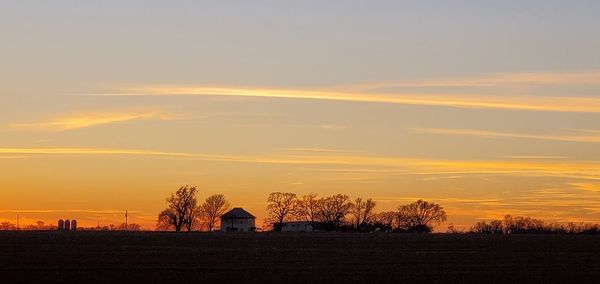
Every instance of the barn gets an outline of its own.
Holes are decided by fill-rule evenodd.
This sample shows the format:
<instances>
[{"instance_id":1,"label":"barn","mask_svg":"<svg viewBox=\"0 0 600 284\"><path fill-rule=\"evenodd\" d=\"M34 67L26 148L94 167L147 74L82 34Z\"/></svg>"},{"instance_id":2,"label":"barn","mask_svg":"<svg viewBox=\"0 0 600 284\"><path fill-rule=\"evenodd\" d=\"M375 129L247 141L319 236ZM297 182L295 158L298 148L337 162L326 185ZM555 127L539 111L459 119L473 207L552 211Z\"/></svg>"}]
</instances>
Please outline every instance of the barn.
<instances>
[{"instance_id":1,"label":"barn","mask_svg":"<svg viewBox=\"0 0 600 284\"><path fill-rule=\"evenodd\" d=\"M244 232L255 231L256 227L255 223L256 217L240 207L236 207L221 216L221 232Z\"/></svg>"}]
</instances>

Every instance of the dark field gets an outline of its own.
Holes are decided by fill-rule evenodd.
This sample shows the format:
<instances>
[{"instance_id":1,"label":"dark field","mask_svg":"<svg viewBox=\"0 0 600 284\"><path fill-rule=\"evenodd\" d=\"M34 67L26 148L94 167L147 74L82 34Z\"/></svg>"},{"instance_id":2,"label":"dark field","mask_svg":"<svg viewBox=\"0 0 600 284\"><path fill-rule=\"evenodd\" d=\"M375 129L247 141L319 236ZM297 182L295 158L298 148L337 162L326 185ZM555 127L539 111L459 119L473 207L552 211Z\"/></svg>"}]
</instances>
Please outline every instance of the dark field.
<instances>
[{"instance_id":1,"label":"dark field","mask_svg":"<svg viewBox=\"0 0 600 284\"><path fill-rule=\"evenodd\" d=\"M44 232L0 232L0 283L42 283L52 281L99 283L161 283L166 282L189 283L260 282L295 283L334 282L375 283L388 282L403 283L426 282L530 282L563 283L567 282L596 283L600 280L600 236L530 235L497 236L471 235L439 235L327 233L304 234L284 233L239 234L203 233L180 234L170 233L81 232L73 233Z\"/></svg>"}]
</instances>

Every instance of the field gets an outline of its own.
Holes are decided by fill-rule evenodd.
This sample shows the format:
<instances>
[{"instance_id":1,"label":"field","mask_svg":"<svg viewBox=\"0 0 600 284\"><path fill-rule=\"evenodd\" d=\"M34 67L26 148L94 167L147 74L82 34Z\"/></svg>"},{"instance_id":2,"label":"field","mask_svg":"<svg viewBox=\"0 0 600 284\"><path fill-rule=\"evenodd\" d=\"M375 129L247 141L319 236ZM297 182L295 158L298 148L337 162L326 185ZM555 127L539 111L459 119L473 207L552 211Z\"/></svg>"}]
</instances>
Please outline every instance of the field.
<instances>
[{"instance_id":1,"label":"field","mask_svg":"<svg viewBox=\"0 0 600 284\"><path fill-rule=\"evenodd\" d=\"M448 235L328 233L282 233L233 234L215 233L174 233L78 232L74 233L46 232L0 232L0 283L39 283L60 281L96 283L202 283L249 282L304 283L341 282L345 283L484 282L532 282L561 283L570 282L597 283L600 276L600 236L530 235L495 236L473 235Z\"/></svg>"}]
</instances>

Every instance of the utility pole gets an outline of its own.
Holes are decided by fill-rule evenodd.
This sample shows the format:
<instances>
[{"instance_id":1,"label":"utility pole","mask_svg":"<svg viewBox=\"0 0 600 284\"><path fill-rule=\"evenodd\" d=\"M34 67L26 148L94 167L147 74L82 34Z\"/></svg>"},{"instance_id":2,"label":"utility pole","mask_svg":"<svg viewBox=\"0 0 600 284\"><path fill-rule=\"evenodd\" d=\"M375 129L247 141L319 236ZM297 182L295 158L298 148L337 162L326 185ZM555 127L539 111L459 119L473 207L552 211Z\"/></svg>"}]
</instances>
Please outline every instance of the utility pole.
<instances>
[{"instance_id":1,"label":"utility pole","mask_svg":"<svg viewBox=\"0 0 600 284\"><path fill-rule=\"evenodd\" d=\"M20 230L19 221L19 215L17 212L17 218L16 222L17 224L16 223L17 227L17 230Z\"/></svg>"},{"instance_id":2,"label":"utility pole","mask_svg":"<svg viewBox=\"0 0 600 284\"><path fill-rule=\"evenodd\" d=\"M125 216L125 231L128 231L128 212L126 209Z\"/></svg>"}]
</instances>

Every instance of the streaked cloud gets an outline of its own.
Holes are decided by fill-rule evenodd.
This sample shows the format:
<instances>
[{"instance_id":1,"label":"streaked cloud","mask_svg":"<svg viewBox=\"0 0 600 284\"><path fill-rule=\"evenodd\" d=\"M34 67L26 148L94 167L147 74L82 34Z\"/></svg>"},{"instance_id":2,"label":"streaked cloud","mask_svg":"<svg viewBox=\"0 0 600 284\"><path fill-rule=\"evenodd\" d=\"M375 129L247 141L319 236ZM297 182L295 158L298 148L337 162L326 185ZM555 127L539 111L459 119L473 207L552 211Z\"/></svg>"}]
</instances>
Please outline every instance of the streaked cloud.
<instances>
[{"instance_id":1,"label":"streaked cloud","mask_svg":"<svg viewBox=\"0 0 600 284\"><path fill-rule=\"evenodd\" d=\"M600 193L600 183L571 183L571 185L578 189L592 192L596 192Z\"/></svg>"},{"instance_id":2,"label":"streaked cloud","mask_svg":"<svg viewBox=\"0 0 600 284\"><path fill-rule=\"evenodd\" d=\"M26 129L62 130L69 130L85 128L101 125L120 123L139 120L166 120L170 118L167 115L159 112L135 112L131 113L104 113L86 114L66 117L48 121L28 123L20 123L9 125L13 128Z\"/></svg>"},{"instance_id":3,"label":"streaked cloud","mask_svg":"<svg viewBox=\"0 0 600 284\"><path fill-rule=\"evenodd\" d=\"M280 150L283 150L281 151L294 152L302 152L331 153L355 153L358 151L348 150L339 149L321 148L285 148Z\"/></svg>"},{"instance_id":4,"label":"streaked cloud","mask_svg":"<svg viewBox=\"0 0 600 284\"><path fill-rule=\"evenodd\" d=\"M78 213L99 214L121 214L125 212L125 210L106 209L100 210L78 209L12 209L8 210L0 210L0 213L10 213L33 214L57 213ZM132 210L128 210L129 213L138 213L139 211Z\"/></svg>"},{"instance_id":5,"label":"streaked cloud","mask_svg":"<svg viewBox=\"0 0 600 284\"><path fill-rule=\"evenodd\" d=\"M561 156L549 156L531 155L518 155L516 156L506 156L506 158L515 159L564 159L567 157Z\"/></svg>"},{"instance_id":6,"label":"streaked cloud","mask_svg":"<svg viewBox=\"0 0 600 284\"><path fill-rule=\"evenodd\" d=\"M478 204L495 205L499 205L503 204L499 198L468 198L450 197L438 198L430 196L424 197L426 196L379 196L377 197L373 197L374 201L384 202L403 203L407 203L416 201L420 199L433 200L445 204L457 204L455 203L467 204L471 203Z\"/></svg>"},{"instance_id":7,"label":"streaked cloud","mask_svg":"<svg viewBox=\"0 0 600 284\"><path fill-rule=\"evenodd\" d=\"M434 79L391 82L380 82L340 86L346 90L355 89L365 90L363 91L390 88L437 88L442 87L446 88L481 87L510 87L539 86L544 85L548 86L567 85L579 86L582 85L600 85L600 70L591 70L579 72L539 72L509 73L489 74L466 78L443 79L439 80Z\"/></svg>"},{"instance_id":8,"label":"streaked cloud","mask_svg":"<svg viewBox=\"0 0 600 284\"><path fill-rule=\"evenodd\" d=\"M148 150L126 149L115 149L93 148L0 148L0 155L5 154L18 154L41 155L115 155L138 156L176 157L187 158L196 158L206 160L212 160L219 161L217 160L234 161L244 161L241 159L237 159L233 156L226 156L190 153L154 151Z\"/></svg>"},{"instance_id":9,"label":"streaked cloud","mask_svg":"<svg viewBox=\"0 0 600 284\"><path fill-rule=\"evenodd\" d=\"M593 143L600 143L600 136L594 132L589 132L589 134L554 135L536 134L515 133L507 132L501 132L484 130L470 129L439 128L411 128L415 131L424 133L460 136L487 138L508 138L531 139L543 140L560 141L572 142Z\"/></svg>"},{"instance_id":10,"label":"streaked cloud","mask_svg":"<svg viewBox=\"0 0 600 284\"><path fill-rule=\"evenodd\" d=\"M0 159L24 159L30 157L28 156L0 156Z\"/></svg>"},{"instance_id":11,"label":"streaked cloud","mask_svg":"<svg viewBox=\"0 0 600 284\"><path fill-rule=\"evenodd\" d=\"M322 90L279 89L257 88L228 87L189 86L167 85L160 86L147 86L123 88L114 92L108 92L91 95L108 96L217 96L240 97L303 99L375 103L450 107L484 109L522 110L531 111L572 112L581 112L596 113L600 112L600 98L593 97L553 96L532 96L498 95L441 94L421 93L403 93L389 94L349 91L342 91L330 89Z\"/></svg>"},{"instance_id":12,"label":"streaked cloud","mask_svg":"<svg viewBox=\"0 0 600 284\"><path fill-rule=\"evenodd\" d=\"M554 176L596 180L600 180L600 163L596 162L550 161L508 160L438 160L411 158L330 153L322 153L306 154L308 153L269 155L221 155L198 153L170 152L145 150L119 149L78 148L0 148L0 155L4 154L13 155L18 154L27 155L121 155L167 157L183 158L210 161L275 164L304 165L334 165L357 166L369 166L398 169L403 169L412 174L430 174L434 173L451 175L472 174L494 174L517 175L546 176Z\"/></svg>"}]
</instances>

